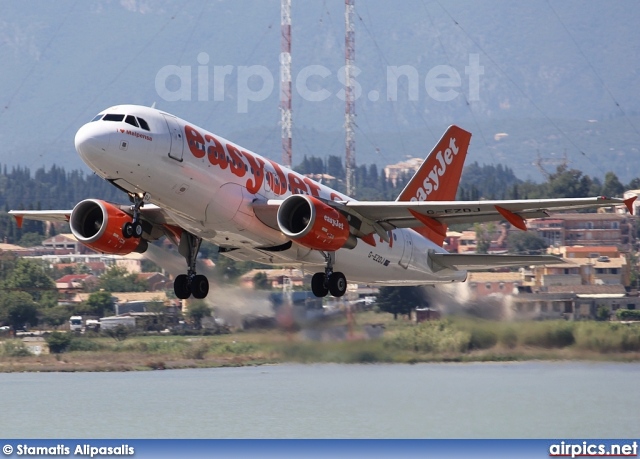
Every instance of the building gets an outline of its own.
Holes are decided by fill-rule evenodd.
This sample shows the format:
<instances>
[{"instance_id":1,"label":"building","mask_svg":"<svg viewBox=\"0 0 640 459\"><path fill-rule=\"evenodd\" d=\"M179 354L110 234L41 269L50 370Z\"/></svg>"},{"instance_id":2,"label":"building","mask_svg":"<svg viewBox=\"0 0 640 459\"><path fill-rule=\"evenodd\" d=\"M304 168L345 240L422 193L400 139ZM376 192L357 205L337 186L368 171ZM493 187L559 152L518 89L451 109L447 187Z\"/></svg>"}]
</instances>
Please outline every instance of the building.
<instances>
[{"instance_id":1,"label":"building","mask_svg":"<svg viewBox=\"0 0 640 459\"><path fill-rule=\"evenodd\" d=\"M629 214L609 213L565 213L555 215L549 218L532 219L527 222L527 227L543 238L552 246L573 246L577 245L588 246L615 246L623 250L628 251L630 247L635 241L635 218Z\"/></svg>"},{"instance_id":2,"label":"building","mask_svg":"<svg viewBox=\"0 0 640 459\"><path fill-rule=\"evenodd\" d=\"M388 180L392 182L395 187L398 179L402 175L406 175L413 176L420 167L424 161L424 158L409 158L404 161L391 165L384 166L384 172Z\"/></svg>"},{"instance_id":3,"label":"building","mask_svg":"<svg viewBox=\"0 0 640 459\"><path fill-rule=\"evenodd\" d=\"M524 278L522 272L470 272L466 281L471 292L471 296L475 298L498 294L503 295L510 295L524 284Z\"/></svg>"},{"instance_id":4,"label":"building","mask_svg":"<svg viewBox=\"0 0 640 459\"><path fill-rule=\"evenodd\" d=\"M98 278L91 274L69 274L71 275L66 275L56 280L55 282L59 297L59 302L63 302L70 301L74 298L76 294L84 292L86 286L94 285L98 283Z\"/></svg>"},{"instance_id":5,"label":"building","mask_svg":"<svg viewBox=\"0 0 640 459\"><path fill-rule=\"evenodd\" d=\"M619 309L640 309L640 298L636 296L629 296L623 285L559 285L546 288L544 292L530 293L523 292L511 297L511 306L518 317L537 319L557 319L580 320L593 319L597 317L600 308L604 308L611 316Z\"/></svg>"},{"instance_id":6,"label":"building","mask_svg":"<svg viewBox=\"0 0 640 459\"><path fill-rule=\"evenodd\" d=\"M536 287L542 287L558 285L619 285L628 286L630 282L630 268L625 254L621 254L615 246L598 246L584 247L561 247L552 249L551 252L563 256L563 263L539 266L534 267Z\"/></svg>"},{"instance_id":7,"label":"building","mask_svg":"<svg viewBox=\"0 0 640 459\"><path fill-rule=\"evenodd\" d=\"M145 272L137 274L137 280L146 284L147 291L160 291L165 290L169 287L167 287L170 283L169 279L161 273L157 272Z\"/></svg>"},{"instance_id":8,"label":"building","mask_svg":"<svg viewBox=\"0 0 640 459\"><path fill-rule=\"evenodd\" d=\"M284 278L289 278L292 286L296 286L299 287L305 285L305 282L310 283L310 276L305 275L302 270L285 268L286 269L254 269L246 273L240 277L240 283L243 288L254 288L254 279L257 273L263 273L266 275L268 284L274 289L283 289Z\"/></svg>"},{"instance_id":9,"label":"building","mask_svg":"<svg viewBox=\"0 0 640 459\"><path fill-rule=\"evenodd\" d=\"M73 234L70 233L66 234L60 234L47 239L42 242L43 247L50 250L52 254L56 254L60 255L67 254L87 254L89 253L94 254L96 252L79 242Z\"/></svg>"}]
</instances>

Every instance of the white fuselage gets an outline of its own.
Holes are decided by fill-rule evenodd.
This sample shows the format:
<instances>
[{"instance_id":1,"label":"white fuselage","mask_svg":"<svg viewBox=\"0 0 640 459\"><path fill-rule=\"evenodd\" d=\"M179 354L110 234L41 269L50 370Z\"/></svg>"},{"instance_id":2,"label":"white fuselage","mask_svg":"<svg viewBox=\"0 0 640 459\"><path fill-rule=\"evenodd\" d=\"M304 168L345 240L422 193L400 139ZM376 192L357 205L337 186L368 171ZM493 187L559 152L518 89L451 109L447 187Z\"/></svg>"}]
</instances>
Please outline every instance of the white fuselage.
<instances>
[{"instance_id":1,"label":"white fuselage","mask_svg":"<svg viewBox=\"0 0 640 459\"><path fill-rule=\"evenodd\" d=\"M183 229L221 247L238 248L237 257L283 265L309 267L311 271L319 271L326 261L320 252L295 243L287 250L268 252L259 248L281 246L289 241L282 232L264 224L254 213L253 202L273 199L281 200L292 194L309 194L328 200L349 201L349 197L181 119L153 108L129 105L110 107L101 113L120 115L131 115L147 122L149 130L121 121L98 120L82 126L76 136L76 147L80 156L97 174L129 192L148 193L152 203L162 208ZM466 272L445 269L434 273L428 264L427 251L444 252L441 247L411 229L398 229L390 232L389 243L374 234L375 247L360 240L355 248L337 250L333 270L343 272L350 281L366 283L397 285L414 285L465 280Z\"/></svg>"}]
</instances>

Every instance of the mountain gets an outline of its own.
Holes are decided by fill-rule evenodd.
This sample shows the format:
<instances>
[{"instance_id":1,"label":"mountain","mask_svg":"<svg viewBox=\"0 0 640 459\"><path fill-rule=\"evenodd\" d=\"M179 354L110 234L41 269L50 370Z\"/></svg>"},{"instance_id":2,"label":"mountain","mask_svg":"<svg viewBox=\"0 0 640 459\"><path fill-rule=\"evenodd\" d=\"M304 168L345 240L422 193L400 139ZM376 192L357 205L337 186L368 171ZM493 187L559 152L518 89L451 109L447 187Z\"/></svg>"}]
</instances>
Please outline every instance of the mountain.
<instances>
[{"instance_id":1,"label":"mountain","mask_svg":"<svg viewBox=\"0 0 640 459\"><path fill-rule=\"evenodd\" d=\"M560 161L599 178L612 169L624 183L640 174L640 78L640 6L621 0L603 2L572 0L507 1L356 0L355 42L358 86L356 143L358 163L394 164L406 156L424 156L448 124L455 123L474 133L469 158L480 163L507 165L522 179L541 179L536 162L551 170ZM84 168L73 148L74 131L107 106L126 103L153 105L222 135L270 158L280 160L279 91L280 8L278 0L220 0L208 2L169 0L30 1L28 9L20 2L0 0L0 59L3 64L0 81L0 163L30 167L57 164L69 169ZM292 32L294 165L305 155L344 154L344 104L340 97L344 53L344 1L300 2L292 1Z\"/></svg>"}]
</instances>

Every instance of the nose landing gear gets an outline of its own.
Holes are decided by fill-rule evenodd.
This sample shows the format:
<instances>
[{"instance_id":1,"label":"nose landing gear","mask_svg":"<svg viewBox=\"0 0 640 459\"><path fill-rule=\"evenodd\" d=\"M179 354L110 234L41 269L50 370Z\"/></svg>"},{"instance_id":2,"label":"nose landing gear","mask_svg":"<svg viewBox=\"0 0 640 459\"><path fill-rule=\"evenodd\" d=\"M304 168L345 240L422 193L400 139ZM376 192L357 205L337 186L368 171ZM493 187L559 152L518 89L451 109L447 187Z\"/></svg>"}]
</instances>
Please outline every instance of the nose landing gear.
<instances>
[{"instance_id":1,"label":"nose landing gear","mask_svg":"<svg viewBox=\"0 0 640 459\"><path fill-rule=\"evenodd\" d=\"M143 227L140 218L140 208L144 206L144 203L149 201L150 196L147 192L142 195L135 193L129 193L130 200L133 202L131 208L133 215L133 221L124 223L122 230L123 237L127 239L132 237L139 238L143 235Z\"/></svg>"}]
</instances>

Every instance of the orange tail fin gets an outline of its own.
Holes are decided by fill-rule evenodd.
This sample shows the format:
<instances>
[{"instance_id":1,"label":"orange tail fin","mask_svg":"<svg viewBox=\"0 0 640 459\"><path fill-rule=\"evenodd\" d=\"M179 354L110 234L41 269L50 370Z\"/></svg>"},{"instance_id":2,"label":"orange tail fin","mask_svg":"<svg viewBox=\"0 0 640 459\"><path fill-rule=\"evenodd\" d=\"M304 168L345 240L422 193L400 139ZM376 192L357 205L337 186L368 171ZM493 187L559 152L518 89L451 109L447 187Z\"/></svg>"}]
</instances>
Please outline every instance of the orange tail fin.
<instances>
[{"instance_id":1,"label":"orange tail fin","mask_svg":"<svg viewBox=\"0 0 640 459\"><path fill-rule=\"evenodd\" d=\"M422 165L397 198L397 201L451 201L455 200L456 195L465 160L471 137L470 133L452 124L434 148L427 157ZM444 242L446 226L442 225L437 232L427 226L415 228L417 232L441 246Z\"/></svg>"}]
</instances>

